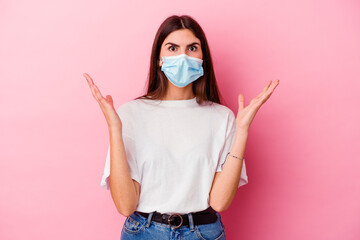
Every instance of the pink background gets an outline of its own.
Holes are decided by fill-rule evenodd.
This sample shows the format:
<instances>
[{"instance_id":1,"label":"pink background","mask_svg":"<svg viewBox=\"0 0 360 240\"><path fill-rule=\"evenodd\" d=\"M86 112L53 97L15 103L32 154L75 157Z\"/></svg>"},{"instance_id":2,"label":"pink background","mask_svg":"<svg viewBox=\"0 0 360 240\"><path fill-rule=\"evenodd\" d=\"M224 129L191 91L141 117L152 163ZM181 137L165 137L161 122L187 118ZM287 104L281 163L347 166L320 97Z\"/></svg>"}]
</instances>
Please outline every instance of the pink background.
<instances>
[{"instance_id":1,"label":"pink background","mask_svg":"<svg viewBox=\"0 0 360 240\"><path fill-rule=\"evenodd\" d=\"M245 155L249 183L240 188L230 208L221 213L228 239L267 240L309 239L344 240L360 239L359 123L360 39L360 2L353 0L333 0L213 1L72 1L4 1L0 1L0 103L1 107L0 198L0 240L23 239L119 239L124 217L117 213L109 192L100 187L109 139L105 118L93 97L82 73L89 73L104 95L111 94L117 107L143 93L147 77L151 48L156 31L163 20L173 14L188 14L194 17L203 28L209 41L219 86L228 106L237 114L237 93L244 93L246 104L262 90L268 80L280 79L280 84L270 98L260 109L251 126Z\"/></svg>"}]
</instances>

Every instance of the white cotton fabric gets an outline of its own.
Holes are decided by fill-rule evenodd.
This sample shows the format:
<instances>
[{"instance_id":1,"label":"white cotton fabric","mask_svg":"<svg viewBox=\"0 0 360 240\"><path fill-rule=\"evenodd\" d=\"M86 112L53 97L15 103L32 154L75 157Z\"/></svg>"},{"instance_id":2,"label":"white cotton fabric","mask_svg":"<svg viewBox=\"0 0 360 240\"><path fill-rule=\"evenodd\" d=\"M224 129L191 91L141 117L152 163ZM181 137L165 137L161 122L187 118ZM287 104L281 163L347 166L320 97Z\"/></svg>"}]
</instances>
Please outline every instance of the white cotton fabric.
<instances>
[{"instance_id":1,"label":"white cotton fabric","mask_svg":"<svg viewBox=\"0 0 360 240\"><path fill-rule=\"evenodd\" d=\"M210 102L200 105L196 102L196 98L183 100L167 100L135 99L121 105L117 110L119 116L122 122L122 134L131 177L141 184L139 202L136 210L143 212L178 213L182 214L204 210L209 207L209 196L215 172L222 171L227 153L230 151L235 134L236 126L234 113L227 107L218 103ZM101 186L109 191L110 157L110 144L109 146L104 171L101 181ZM242 186L248 183L244 159L238 187Z\"/></svg>"}]
</instances>

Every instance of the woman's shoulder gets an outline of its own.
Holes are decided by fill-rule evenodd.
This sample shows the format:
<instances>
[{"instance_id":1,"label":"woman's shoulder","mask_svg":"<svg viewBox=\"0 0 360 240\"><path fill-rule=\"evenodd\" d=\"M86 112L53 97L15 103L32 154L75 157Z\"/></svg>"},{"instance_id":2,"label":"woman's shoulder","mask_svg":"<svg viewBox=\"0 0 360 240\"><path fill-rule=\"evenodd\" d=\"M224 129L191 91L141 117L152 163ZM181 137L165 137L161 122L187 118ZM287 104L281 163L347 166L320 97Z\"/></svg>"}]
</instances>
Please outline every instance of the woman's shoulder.
<instances>
[{"instance_id":1,"label":"woman's shoulder","mask_svg":"<svg viewBox=\"0 0 360 240\"><path fill-rule=\"evenodd\" d=\"M222 104L216 103L217 102L212 102L212 104L210 105L213 110L214 113L222 117L226 117L225 118L229 117L229 115L234 115L233 111L228 107Z\"/></svg>"},{"instance_id":2,"label":"woman's shoulder","mask_svg":"<svg viewBox=\"0 0 360 240\"><path fill-rule=\"evenodd\" d=\"M134 114L136 110L138 107L139 103L138 99L134 99L126 101L121 104L120 105L116 110L117 112L120 116L124 116Z\"/></svg>"}]
</instances>

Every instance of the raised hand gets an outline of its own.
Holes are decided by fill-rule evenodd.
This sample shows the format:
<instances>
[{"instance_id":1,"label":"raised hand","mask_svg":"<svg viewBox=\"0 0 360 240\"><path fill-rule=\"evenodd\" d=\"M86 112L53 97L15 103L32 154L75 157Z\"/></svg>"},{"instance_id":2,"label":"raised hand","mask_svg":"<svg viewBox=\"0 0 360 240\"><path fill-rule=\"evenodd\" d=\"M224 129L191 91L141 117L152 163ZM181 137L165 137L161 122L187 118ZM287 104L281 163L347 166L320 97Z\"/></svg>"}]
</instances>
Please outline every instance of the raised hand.
<instances>
[{"instance_id":1,"label":"raised hand","mask_svg":"<svg viewBox=\"0 0 360 240\"><path fill-rule=\"evenodd\" d=\"M107 95L105 99L101 94L100 91L96 85L94 83L91 77L86 73L82 74L86 79L88 83L93 96L98 103L106 119L109 129L118 130L120 130L122 126L121 120L120 120L119 116L114 108L113 104L113 100L111 96Z\"/></svg>"},{"instance_id":2,"label":"raised hand","mask_svg":"<svg viewBox=\"0 0 360 240\"><path fill-rule=\"evenodd\" d=\"M279 80L275 80L273 83L271 79L266 85L262 92L256 97L250 101L250 103L248 106L244 107L244 98L243 94L239 94L238 97L239 106L237 115L236 119L237 129L248 130L257 112L260 108L269 98L278 84L279 84Z\"/></svg>"}]
</instances>

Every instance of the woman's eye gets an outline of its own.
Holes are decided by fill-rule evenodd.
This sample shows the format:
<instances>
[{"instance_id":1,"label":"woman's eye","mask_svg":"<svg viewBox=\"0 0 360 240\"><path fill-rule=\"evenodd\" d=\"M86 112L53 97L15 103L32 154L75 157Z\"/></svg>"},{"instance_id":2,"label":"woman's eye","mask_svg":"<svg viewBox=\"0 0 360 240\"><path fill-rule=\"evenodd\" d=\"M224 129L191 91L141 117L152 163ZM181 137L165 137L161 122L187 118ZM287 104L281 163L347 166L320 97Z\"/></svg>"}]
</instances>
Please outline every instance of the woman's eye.
<instances>
[{"instance_id":1,"label":"woman's eye","mask_svg":"<svg viewBox=\"0 0 360 240\"><path fill-rule=\"evenodd\" d=\"M195 46L191 46L190 49L193 48L195 49L192 51L196 51L197 47Z\"/></svg>"},{"instance_id":2,"label":"woman's eye","mask_svg":"<svg viewBox=\"0 0 360 240\"><path fill-rule=\"evenodd\" d=\"M174 51L172 49L176 48L174 46L170 46L169 49L170 51Z\"/></svg>"}]
</instances>

